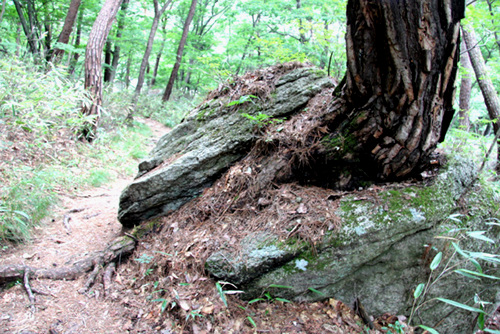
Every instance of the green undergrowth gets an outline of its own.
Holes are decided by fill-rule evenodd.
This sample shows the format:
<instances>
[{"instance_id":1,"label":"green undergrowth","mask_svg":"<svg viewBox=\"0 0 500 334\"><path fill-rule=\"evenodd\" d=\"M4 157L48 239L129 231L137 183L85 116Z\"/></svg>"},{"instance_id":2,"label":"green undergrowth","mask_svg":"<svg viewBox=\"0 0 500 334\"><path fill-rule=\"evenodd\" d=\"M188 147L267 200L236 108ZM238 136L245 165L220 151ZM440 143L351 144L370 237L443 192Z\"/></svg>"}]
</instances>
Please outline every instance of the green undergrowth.
<instances>
[{"instance_id":1,"label":"green undergrowth","mask_svg":"<svg viewBox=\"0 0 500 334\"><path fill-rule=\"evenodd\" d=\"M115 115L114 118L123 118L130 114L134 117L149 118L171 128L178 124L184 117L188 111L193 109L196 105L200 103L202 96L198 95L194 97L179 95L174 93L172 99L166 102L162 102L162 91L153 89L146 91L138 97L135 107L133 103L134 97L134 92L125 90L113 91L108 87L104 101L104 107L108 110L113 110Z\"/></svg>"},{"instance_id":2,"label":"green undergrowth","mask_svg":"<svg viewBox=\"0 0 500 334\"><path fill-rule=\"evenodd\" d=\"M108 96L102 111L101 123L96 140L92 144L78 141L75 135L85 118L79 114L80 106L86 99L82 83L69 80L63 68L55 68L49 65L37 65L17 59L0 57L0 249L7 247L9 242L23 242L30 239L34 227L43 224L44 220L51 216L55 206L62 195L74 193L93 187L98 187L122 177L131 179L137 171L137 162L145 157L150 149L152 131L148 126L138 121L126 122L127 112L130 108L129 100L112 94ZM163 123L169 123L165 113Z\"/></svg>"}]
</instances>

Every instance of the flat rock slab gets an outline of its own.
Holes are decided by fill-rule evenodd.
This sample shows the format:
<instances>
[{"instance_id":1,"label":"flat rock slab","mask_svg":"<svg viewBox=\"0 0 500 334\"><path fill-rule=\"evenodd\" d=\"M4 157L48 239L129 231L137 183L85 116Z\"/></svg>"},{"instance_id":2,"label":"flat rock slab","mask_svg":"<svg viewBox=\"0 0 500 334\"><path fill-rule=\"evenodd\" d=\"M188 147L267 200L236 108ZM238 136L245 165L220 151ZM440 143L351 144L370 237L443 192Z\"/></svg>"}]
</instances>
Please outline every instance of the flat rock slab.
<instances>
[{"instance_id":1,"label":"flat rock slab","mask_svg":"<svg viewBox=\"0 0 500 334\"><path fill-rule=\"evenodd\" d=\"M264 101L253 99L240 105L231 102L227 96L211 100L192 110L182 123L161 138L146 160L139 163L139 172L135 180L125 188L121 195L118 216L119 220L124 227L131 227L151 218L170 213L200 194L202 190L210 185L235 162L244 157L258 137L255 130L256 124L242 113L255 116L260 113L273 118L284 118L302 110L309 100L324 89L332 87L333 83L323 71L311 67L294 69L271 82L275 88L269 97Z\"/></svg>"}]
</instances>

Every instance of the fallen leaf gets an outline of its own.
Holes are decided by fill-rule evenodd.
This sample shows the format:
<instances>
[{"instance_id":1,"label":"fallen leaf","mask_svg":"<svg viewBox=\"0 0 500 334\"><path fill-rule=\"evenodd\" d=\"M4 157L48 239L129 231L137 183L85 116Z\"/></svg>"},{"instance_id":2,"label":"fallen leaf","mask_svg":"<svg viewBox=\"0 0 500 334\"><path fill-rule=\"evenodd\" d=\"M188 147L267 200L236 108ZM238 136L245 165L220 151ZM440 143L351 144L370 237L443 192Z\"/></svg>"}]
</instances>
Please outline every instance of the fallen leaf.
<instances>
[{"instance_id":1,"label":"fallen leaf","mask_svg":"<svg viewBox=\"0 0 500 334\"><path fill-rule=\"evenodd\" d=\"M201 313L206 314L212 314L214 310L214 305L212 304L210 304L205 306L201 309Z\"/></svg>"},{"instance_id":2,"label":"fallen leaf","mask_svg":"<svg viewBox=\"0 0 500 334\"><path fill-rule=\"evenodd\" d=\"M190 309L190 307L188 303L184 300L180 300L179 302L179 306L186 311L189 311Z\"/></svg>"},{"instance_id":3,"label":"fallen leaf","mask_svg":"<svg viewBox=\"0 0 500 334\"><path fill-rule=\"evenodd\" d=\"M305 204L303 203L301 203L297 209L296 212L300 214L304 214L308 212L308 210Z\"/></svg>"}]
</instances>

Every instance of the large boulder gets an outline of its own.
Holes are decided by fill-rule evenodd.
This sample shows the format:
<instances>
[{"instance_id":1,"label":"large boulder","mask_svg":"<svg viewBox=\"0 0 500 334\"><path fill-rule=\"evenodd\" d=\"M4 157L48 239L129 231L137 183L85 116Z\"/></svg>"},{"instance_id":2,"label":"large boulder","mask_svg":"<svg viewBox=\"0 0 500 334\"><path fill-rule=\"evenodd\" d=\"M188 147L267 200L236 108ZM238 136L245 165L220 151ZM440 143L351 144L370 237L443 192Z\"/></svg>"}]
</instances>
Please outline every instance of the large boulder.
<instances>
[{"instance_id":1,"label":"large boulder","mask_svg":"<svg viewBox=\"0 0 500 334\"><path fill-rule=\"evenodd\" d=\"M289 66L283 65L267 71L260 77L249 77L248 92L231 91L230 84L227 88L228 93L209 100L190 112L183 122L161 138L146 160L140 163L138 176L121 194L118 217L123 226L130 227L138 224L150 218L170 213L198 195L236 161L242 158L248 151L252 143L258 138L255 128L260 125L258 116L268 119L285 118L301 110L311 98L327 87L332 87L333 83L323 71L300 65Z\"/></svg>"},{"instance_id":2,"label":"large boulder","mask_svg":"<svg viewBox=\"0 0 500 334\"><path fill-rule=\"evenodd\" d=\"M457 254L450 260L453 250L449 241L458 236L459 229L465 229L487 231L487 236L499 242L499 226L486 224L497 206L496 194L475 191L466 203L470 218L455 216L458 210L457 201L474 179L475 171L474 164L464 159L457 159L437 177L434 184L426 186L419 185L382 190L374 195L373 191L365 193L359 192L343 197L336 213L341 220L339 229L326 232L322 242L312 247L310 242L290 238L285 241L267 233L259 233L246 237L236 251L222 250L211 255L206 262L206 268L216 279L233 283L246 292L241 296L246 299L260 298L266 291L273 296L301 302L318 300L333 297L349 304L358 297L370 315L379 316L386 312L409 315L412 307L414 290L419 283L425 283L430 275L429 265L439 250L445 252L443 262L431 279L433 286L425 297L427 302L419 311L417 320L428 326L436 326L441 333L470 333L474 324L474 314L431 299L435 297L441 297L473 305L475 294L493 303L496 294L500 291L500 286L491 280L475 280L459 274L449 274L458 260L464 260ZM463 240L455 239L462 248L496 254L497 250L495 245L462 236ZM448 262L448 275L436 281L436 277ZM498 267L485 266L489 274L498 275L500 271Z\"/></svg>"}]
</instances>

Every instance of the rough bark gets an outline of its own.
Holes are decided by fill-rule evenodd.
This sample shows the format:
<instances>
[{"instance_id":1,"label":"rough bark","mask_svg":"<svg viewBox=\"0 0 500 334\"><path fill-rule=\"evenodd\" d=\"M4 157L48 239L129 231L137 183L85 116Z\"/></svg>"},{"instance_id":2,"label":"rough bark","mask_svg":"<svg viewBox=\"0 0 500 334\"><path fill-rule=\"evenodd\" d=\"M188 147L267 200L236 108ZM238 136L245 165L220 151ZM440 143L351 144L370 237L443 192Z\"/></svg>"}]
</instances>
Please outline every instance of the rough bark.
<instances>
[{"instance_id":1,"label":"rough bark","mask_svg":"<svg viewBox=\"0 0 500 334\"><path fill-rule=\"evenodd\" d=\"M470 128L470 120L469 116L470 108L470 101L472 85L472 73L473 71L469 56L466 45L464 40L462 38L461 45L461 51L460 62L464 72L461 79L459 99L459 109L460 125L464 131L468 131Z\"/></svg>"},{"instance_id":2,"label":"rough bark","mask_svg":"<svg viewBox=\"0 0 500 334\"><path fill-rule=\"evenodd\" d=\"M183 52L188 34L190 25L194 16L195 11L197 3L197 0L192 0L188 15L184 24L182 36L180 41L176 55L176 61L171 73L167 86L163 95L162 100L164 102L168 101L172 92L174 83L177 77L180 66L182 60Z\"/></svg>"},{"instance_id":3,"label":"rough bark","mask_svg":"<svg viewBox=\"0 0 500 334\"><path fill-rule=\"evenodd\" d=\"M417 172L428 160L438 142L443 140L454 113L452 106L459 51L458 45L460 20L464 15L464 1L459 0L440 3L428 0L409 2L387 0L374 2L362 0L348 2L347 11L347 28L346 39L348 66L343 94L346 103L331 115L328 127L333 130L330 139L336 141L340 138L344 144L340 147L334 144L335 156L352 167L359 168L373 179L387 180L403 178Z\"/></svg>"},{"instance_id":4,"label":"rough bark","mask_svg":"<svg viewBox=\"0 0 500 334\"><path fill-rule=\"evenodd\" d=\"M72 32L75 20L76 20L78 12L81 2L81 0L71 0L65 20L65 21L57 42L61 44L68 44L70 36ZM52 62L58 62L61 58L65 51L56 47L52 55Z\"/></svg>"},{"instance_id":5,"label":"rough bark","mask_svg":"<svg viewBox=\"0 0 500 334\"><path fill-rule=\"evenodd\" d=\"M101 57L106 40L119 7L122 0L106 0L96 19L91 30L87 44L85 60L85 87L91 100L90 104L83 104L81 112L85 115L93 115L94 117L81 131L81 135L86 139L90 141L94 139L100 115L100 110L102 103L102 72Z\"/></svg>"},{"instance_id":6,"label":"rough bark","mask_svg":"<svg viewBox=\"0 0 500 334\"><path fill-rule=\"evenodd\" d=\"M172 2L172 0L166 1L163 6L159 8L158 0L153 0L154 8L154 16L146 48L140 67L138 81L135 91L136 97L140 94L144 81L146 69L147 64L148 64L156 33L161 17L167 8Z\"/></svg>"},{"instance_id":7,"label":"rough bark","mask_svg":"<svg viewBox=\"0 0 500 334\"><path fill-rule=\"evenodd\" d=\"M467 26L462 27L462 32L468 49L469 55L478 83L480 87L489 116L493 123L493 128L496 135L500 129L500 123L499 119L500 111L500 101L496 93L496 91L486 69L484 59L478 46L477 45L477 41L473 27ZM497 160L500 159L500 145L497 145ZM500 173L500 163L497 161L496 171Z\"/></svg>"}]
</instances>

